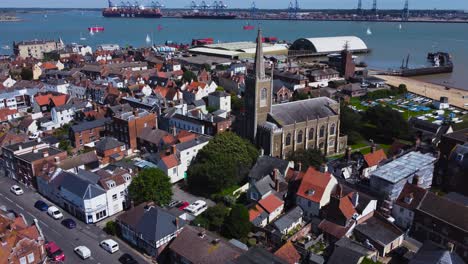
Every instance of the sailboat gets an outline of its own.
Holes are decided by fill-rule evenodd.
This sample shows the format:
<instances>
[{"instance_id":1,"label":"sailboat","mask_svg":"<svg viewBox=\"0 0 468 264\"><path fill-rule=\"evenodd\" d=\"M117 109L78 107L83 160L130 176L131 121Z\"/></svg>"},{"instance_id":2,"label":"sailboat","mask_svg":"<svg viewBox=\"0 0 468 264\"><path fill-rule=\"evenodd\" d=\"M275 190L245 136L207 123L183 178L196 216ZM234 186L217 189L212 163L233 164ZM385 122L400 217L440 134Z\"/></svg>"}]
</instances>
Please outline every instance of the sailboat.
<instances>
[{"instance_id":1,"label":"sailboat","mask_svg":"<svg viewBox=\"0 0 468 264\"><path fill-rule=\"evenodd\" d=\"M94 29L91 28L91 30L89 32L90 35L93 36L94 36Z\"/></svg>"},{"instance_id":2,"label":"sailboat","mask_svg":"<svg viewBox=\"0 0 468 264\"><path fill-rule=\"evenodd\" d=\"M151 39L149 35L148 33L145 40L147 44L150 44L151 43Z\"/></svg>"},{"instance_id":3,"label":"sailboat","mask_svg":"<svg viewBox=\"0 0 468 264\"><path fill-rule=\"evenodd\" d=\"M371 31L370 27L368 27L366 33L368 35L372 35L372 31Z\"/></svg>"},{"instance_id":4,"label":"sailboat","mask_svg":"<svg viewBox=\"0 0 468 264\"><path fill-rule=\"evenodd\" d=\"M400 22L399 26L399 30L403 29L402 28L402 24Z\"/></svg>"},{"instance_id":5,"label":"sailboat","mask_svg":"<svg viewBox=\"0 0 468 264\"><path fill-rule=\"evenodd\" d=\"M11 49L9 45L4 45L3 44L2 49L6 50L10 50Z\"/></svg>"}]
</instances>

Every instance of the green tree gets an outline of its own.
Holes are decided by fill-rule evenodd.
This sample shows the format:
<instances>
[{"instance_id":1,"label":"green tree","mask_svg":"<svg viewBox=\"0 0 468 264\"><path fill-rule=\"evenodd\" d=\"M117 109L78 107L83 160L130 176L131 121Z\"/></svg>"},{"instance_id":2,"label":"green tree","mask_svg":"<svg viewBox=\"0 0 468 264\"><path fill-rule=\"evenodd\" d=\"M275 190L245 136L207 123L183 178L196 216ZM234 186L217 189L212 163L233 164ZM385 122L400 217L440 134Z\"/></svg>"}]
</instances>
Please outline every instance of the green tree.
<instances>
[{"instance_id":1,"label":"green tree","mask_svg":"<svg viewBox=\"0 0 468 264\"><path fill-rule=\"evenodd\" d=\"M251 229L251 224L249 220L249 214L248 209L244 206L239 204L235 204L229 214L225 219L222 231L223 235L229 238L242 239L246 239L248 234Z\"/></svg>"},{"instance_id":2,"label":"green tree","mask_svg":"<svg viewBox=\"0 0 468 264\"><path fill-rule=\"evenodd\" d=\"M224 92L225 91L224 87L220 86L219 85L216 89L216 91Z\"/></svg>"},{"instance_id":3,"label":"green tree","mask_svg":"<svg viewBox=\"0 0 468 264\"><path fill-rule=\"evenodd\" d=\"M291 153L288 158L290 160L294 161L295 164L301 163L302 165L302 171L306 171L308 167L313 166L311 167L319 168L322 164L326 162L325 156L322 154L320 150L316 149L312 149L302 150L302 149Z\"/></svg>"},{"instance_id":4,"label":"green tree","mask_svg":"<svg viewBox=\"0 0 468 264\"><path fill-rule=\"evenodd\" d=\"M244 100L238 97L235 93L231 93L231 107L234 112L235 112L239 113L244 106Z\"/></svg>"},{"instance_id":5,"label":"green tree","mask_svg":"<svg viewBox=\"0 0 468 264\"><path fill-rule=\"evenodd\" d=\"M108 221L103 229L106 233L113 236L117 236L120 235L120 229L117 223L113 221Z\"/></svg>"},{"instance_id":6,"label":"green tree","mask_svg":"<svg viewBox=\"0 0 468 264\"><path fill-rule=\"evenodd\" d=\"M188 186L190 191L197 194L207 196L240 183L244 180L248 173L249 169L254 163L258 156L258 151L251 143L231 132L225 132L215 136L198 154L188 171Z\"/></svg>"},{"instance_id":7,"label":"green tree","mask_svg":"<svg viewBox=\"0 0 468 264\"><path fill-rule=\"evenodd\" d=\"M363 125L362 117L360 113L356 112L348 107L342 102L340 112L340 126L341 132L348 136L348 142L351 144L355 144L362 140L362 136L360 134L360 130Z\"/></svg>"},{"instance_id":8,"label":"green tree","mask_svg":"<svg viewBox=\"0 0 468 264\"><path fill-rule=\"evenodd\" d=\"M183 74L182 79L186 82L190 82L196 80L197 80L197 76L192 71L188 70L186 70Z\"/></svg>"},{"instance_id":9,"label":"green tree","mask_svg":"<svg viewBox=\"0 0 468 264\"><path fill-rule=\"evenodd\" d=\"M397 90L399 94L404 94L408 92L406 84L401 84L398 86L398 90Z\"/></svg>"},{"instance_id":10,"label":"green tree","mask_svg":"<svg viewBox=\"0 0 468 264\"><path fill-rule=\"evenodd\" d=\"M32 69L28 68L22 68L20 75L22 80L33 80L33 73Z\"/></svg>"},{"instance_id":11,"label":"green tree","mask_svg":"<svg viewBox=\"0 0 468 264\"><path fill-rule=\"evenodd\" d=\"M205 63L204 65L203 63L203 70L204 68L207 72L211 71L211 65L209 63Z\"/></svg>"},{"instance_id":12,"label":"green tree","mask_svg":"<svg viewBox=\"0 0 468 264\"><path fill-rule=\"evenodd\" d=\"M396 111L389 107L385 107L378 105L374 107L368 108L365 114L365 118L368 123L373 127L375 127L374 136L378 139L380 139L386 142L392 142L394 138L407 138L409 133L409 126L407 121L400 112Z\"/></svg>"},{"instance_id":13,"label":"green tree","mask_svg":"<svg viewBox=\"0 0 468 264\"><path fill-rule=\"evenodd\" d=\"M165 205L169 203L172 197L172 185L168 176L164 174L162 170L154 168L149 168L143 170L133 179L129 187L129 195L136 205L148 201L153 201L160 205Z\"/></svg>"},{"instance_id":14,"label":"green tree","mask_svg":"<svg viewBox=\"0 0 468 264\"><path fill-rule=\"evenodd\" d=\"M225 219L229 213L229 210L224 204L220 203L212 207L209 207L204 213L196 217L194 221L194 225L198 225L208 229L212 231L219 232L220 232L221 229L225 220Z\"/></svg>"}]
</instances>

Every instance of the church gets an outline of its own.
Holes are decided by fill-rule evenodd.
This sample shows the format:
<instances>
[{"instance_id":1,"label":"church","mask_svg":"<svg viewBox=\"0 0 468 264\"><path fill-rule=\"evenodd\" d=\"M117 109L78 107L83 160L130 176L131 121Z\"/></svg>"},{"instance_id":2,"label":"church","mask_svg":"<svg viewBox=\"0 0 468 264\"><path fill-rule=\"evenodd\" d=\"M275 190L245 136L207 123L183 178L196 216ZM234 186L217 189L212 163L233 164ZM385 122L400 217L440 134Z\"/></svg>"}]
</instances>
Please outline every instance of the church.
<instances>
[{"instance_id":1,"label":"church","mask_svg":"<svg viewBox=\"0 0 468 264\"><path fill-rule=\"evenodd\" d=\"M347 145L347 136L340 135L340 107L339 103L327 97L321 97L285 103L273 104L273 70L270 76L266 75L262 44L262 37L261 30L258 30L257 43L253 73L248 75L246 79L245 102L245 112L243 128L243 135L264 150L265 155L283 158L287 158L289 153L302 149L308 149L312 148L321 150L326 157L345 152Z\"/></svg>"}]
</instances>

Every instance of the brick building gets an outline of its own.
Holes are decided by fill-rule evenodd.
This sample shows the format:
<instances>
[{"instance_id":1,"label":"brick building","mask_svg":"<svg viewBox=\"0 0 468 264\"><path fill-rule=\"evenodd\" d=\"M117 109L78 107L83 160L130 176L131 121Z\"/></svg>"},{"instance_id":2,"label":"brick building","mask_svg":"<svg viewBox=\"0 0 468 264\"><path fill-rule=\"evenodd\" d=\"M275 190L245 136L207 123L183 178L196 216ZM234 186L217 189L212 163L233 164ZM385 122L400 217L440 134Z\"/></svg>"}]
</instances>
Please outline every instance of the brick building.
<instances>
[{"instance_id":1,"label":"brick building","mask_svg":"<svg viewBox=\"0 0 468 264\"><path fill-rule=\"evenodd\" d=\"M125 155L126 147L124 143L117 140L117 139L110 137L103 137L102 139L97 142L96 143L95 147L96 151L96 153L100 159L100 163L103 164L108 164L111 160L116 161L121 160Z\"/></svg>"},{"instance_id":2,"label":"brick building","mask_svg":"<svg viewBox=\"0 0 468 264\"><path fill-rule=\"evenodd\" d=\"M137 136L146 128L157 128L157 117L155 113L151 113L145 110L134 110L132 111L126 111L115 113L112 119L111 123L106 124L106 129L109 133L120 141L125 143L126 148L130 149L133 151L137 149Z\"/></svg>"},{"instance_id":3,"label":"brick building","mask_svg":"<svg viewBox=\"0 0 468 264\"><path fill-rule=\"evenodd\" d=\"M74 125L70 128L69 137L72 145L76 148L82 148L84 145L92 143L100 139L103 135L105 131L105 123L110 122L110 118L103 119L99 119L92 121L87 121Z\"/></svg>"}]
</instances>

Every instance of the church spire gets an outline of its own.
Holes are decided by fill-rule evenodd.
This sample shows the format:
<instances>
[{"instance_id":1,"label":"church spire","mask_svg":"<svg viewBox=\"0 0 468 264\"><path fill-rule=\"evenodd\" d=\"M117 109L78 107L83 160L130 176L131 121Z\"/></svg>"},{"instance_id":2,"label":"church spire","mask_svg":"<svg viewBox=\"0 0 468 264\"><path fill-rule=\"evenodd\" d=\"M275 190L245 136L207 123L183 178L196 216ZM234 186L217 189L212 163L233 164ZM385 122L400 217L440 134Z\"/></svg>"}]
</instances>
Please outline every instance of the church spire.
<instances>
[{"instance_id":1,"label":"church spire","mask_svg":"<svg viewBox=\"0 0 468 264\"><path fill-rule=\"evenodd\" d=\"M257 38L256 52L255 59L255 63L254 67L255 71L255 75L257 79L264 79L265 77L265 67L263 53L263 47L262 43L263 41L261 29L259 27Z\"/></svg>"}]
</instances>

